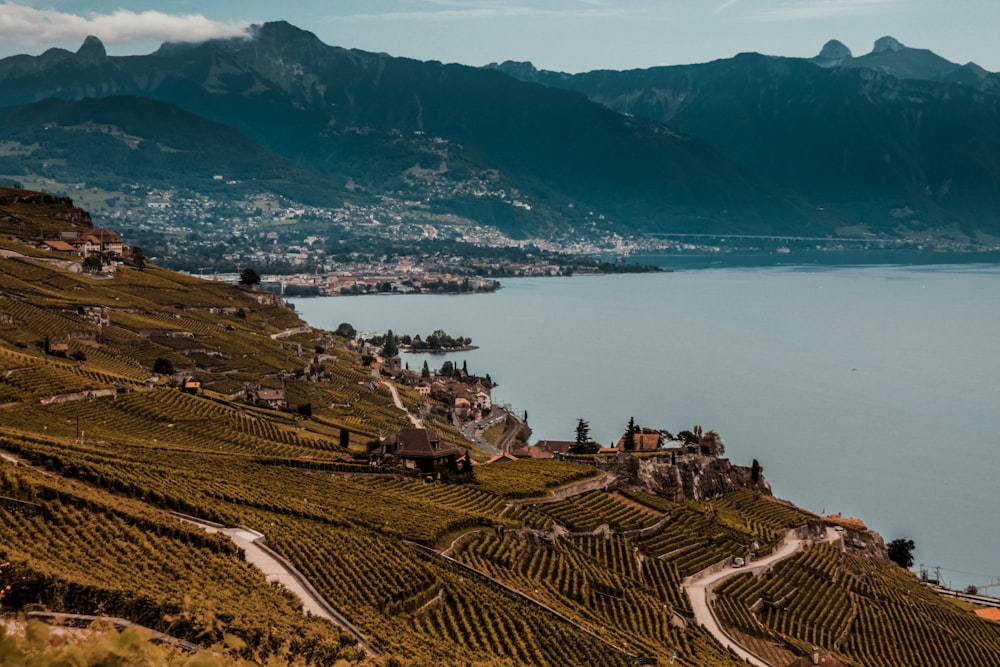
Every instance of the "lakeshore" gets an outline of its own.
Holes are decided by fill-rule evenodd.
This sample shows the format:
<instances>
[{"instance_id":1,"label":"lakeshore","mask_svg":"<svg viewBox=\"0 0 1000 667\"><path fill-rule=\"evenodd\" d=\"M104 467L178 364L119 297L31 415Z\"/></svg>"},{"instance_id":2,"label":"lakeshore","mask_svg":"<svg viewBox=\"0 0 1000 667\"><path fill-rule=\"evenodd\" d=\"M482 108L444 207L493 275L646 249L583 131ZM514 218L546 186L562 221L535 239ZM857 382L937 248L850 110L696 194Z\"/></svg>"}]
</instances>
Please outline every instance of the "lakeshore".
<instances>
[{"instance_id":1,"label":"lakeshore","mask_svg":"<svg viewBox=\"0 0 1000 667\"><path fill-rule=\"evenodd\" d=\"M980 490L992 488L1000 469L990 451L1000 439L994 407L998 399L992 349L1000 334L1000 317L989 298L1000 272L993 264L964 266L731 269L653 275L509 280L497 294L454 298L331 300L296 300L296 308L311 325L333 329L343 320L365 329L427 330L440 327L470 335L482 348L468 354L469 364L497 380L494 400L528 413L535 439L570 439L577 417L589 420L592 434L604 445L620 435L630 415L640 424L677 428L699 423L719 431L734 462L745 465L758 457L777 494L819 514L822 510L860 517L888 539L905 536L916 541L916 563L942 567L942 580L953 588L988 584L995 573L1000 538L982 530L997 509Z\"/></svg>"}]
</instances>

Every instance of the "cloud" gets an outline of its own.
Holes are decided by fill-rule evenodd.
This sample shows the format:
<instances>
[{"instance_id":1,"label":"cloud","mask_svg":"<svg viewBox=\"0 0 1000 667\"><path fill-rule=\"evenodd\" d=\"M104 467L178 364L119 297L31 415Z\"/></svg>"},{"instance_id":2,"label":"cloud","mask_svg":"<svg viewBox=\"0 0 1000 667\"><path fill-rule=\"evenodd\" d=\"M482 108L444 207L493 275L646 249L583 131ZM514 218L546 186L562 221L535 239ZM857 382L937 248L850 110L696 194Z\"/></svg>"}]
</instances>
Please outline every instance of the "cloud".
<instances>
[{"instance_id":1,"label":"cloud","mask_svg":"<svg viewBox=\"0 0 1000 667\"><path fill-rule=\"evenodd\" d=\"M883 13L904 4L907 0L809 0L800 2L783 2L771 7L747 11L742 15L745 19L764 22L774 22L811 20ZM728 7L731 3L727 2L723 7Z\"/></svg>"},{"instance_id":2,"label":"cloud","mask_svg":"<svg viewBox=\"0 0 1000 667\"><path fill-rule=\"evenodd\" d=\"M733 6L740 0L727 0L718 6L712 12L717 15L724 13Z\"/></svg>"},{"instance_id":3,"label":"cloud","mask_svg":"<svg viewBox=\"0 0 1000 667\"><path fill-rule=\"evenodd\" d=\"M218 22L197 14L171 15L156 11L137 12L121 9L108 14L94 14L83 16L52 10L42 10L16 3L4 2L0 4L0 41L6 45L51 45L72 40L81 42L87 35L95 35L106 44L127 44L146 41L174 41L195 42L215 38L244 35L248 26L247 22Z\"/></svg>"}]
</instances>

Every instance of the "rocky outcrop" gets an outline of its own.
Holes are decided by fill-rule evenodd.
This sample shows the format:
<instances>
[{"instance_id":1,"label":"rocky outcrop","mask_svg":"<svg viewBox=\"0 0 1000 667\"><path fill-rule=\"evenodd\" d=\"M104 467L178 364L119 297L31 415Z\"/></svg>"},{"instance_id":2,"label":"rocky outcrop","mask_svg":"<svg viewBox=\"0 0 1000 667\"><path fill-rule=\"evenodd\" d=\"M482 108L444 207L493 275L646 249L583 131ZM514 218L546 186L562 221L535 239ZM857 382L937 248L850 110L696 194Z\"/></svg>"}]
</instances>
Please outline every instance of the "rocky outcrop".
<instances>
[{"instance_id":1,"label":"rocky outcrop","mask_svg":"<svg viewBox=\"0 0 1000 667\"><path fill-rule=\"evenodd\" d=\"M658 495L674 490L686 498L699 501L707 500L743 488L756 488L767 495L771 495L771 487L762 476L753 482L751 468L731 464L729 460L697 454L677 454L659 457L640 457L620 452L616 457L597 463L599 467L616 476L620 484Z\"/></svg>"},{"instance_id":2,"label":"rocky outcrop","mask_svg":"<svg viewBox=\"0 0 1000 667\"><path fill-rule=\"evenodd\" d=\"M894 38L890 36L885 36L876 40L872 53L874 54L886 52L896 52L901 51L904 47L904 45Z\"/></svg>"},{"instance_id":3,"label":"rocky outcrop","mask_svg":"<svg viewBox=\"0 0 1000 667\"><path fill-rule=\"evenodd\" d=\"M869 530L853 530L847 529L842 534L844 547L846 551L872 559L888 562L888 550L883 538L876 532Z\"/></svg>"},{"instance_id":4,"label":"rocky outcrop","mask_svg":"<svg viewBox=\"0 0 1000 667\"><path fill-rule=\"evenodd\" d=\"M851 50L841 42L835 39L827 42L823 47L819 55L811 60L823 67L832 67L839 66L851 60L853 56Z\"/></svg>"}]
</instances>

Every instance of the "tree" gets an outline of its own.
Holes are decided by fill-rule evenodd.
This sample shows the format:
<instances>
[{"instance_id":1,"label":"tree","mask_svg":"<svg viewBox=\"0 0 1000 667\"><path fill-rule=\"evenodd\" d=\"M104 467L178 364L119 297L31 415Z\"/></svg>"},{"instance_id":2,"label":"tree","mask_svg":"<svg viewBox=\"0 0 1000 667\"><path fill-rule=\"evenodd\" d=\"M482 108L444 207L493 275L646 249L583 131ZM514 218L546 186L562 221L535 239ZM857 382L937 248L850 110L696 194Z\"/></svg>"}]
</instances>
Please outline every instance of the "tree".
<instances>
[{"instance_id":1,"label":"tree","mask_svg":"<svg viewBox=\"0 0 1000 667\"><path fill-rule=\"evenodd\" d=\"M624 439L623 445L624 451L634 451L636 448L636 444L635 435L637 430L635 424L634 417L630 417Z\"/></svg>"},{"instance_id":2,"label":"tree","mask_svg":"<svg viewBox=\"0 0 1000 667\"><path fill-rule=\"evenodd\" d=\"M574 454L593 454L597 452L599 448L598 444L591 440L589 434L589 423L582 419L578 419L576 430L576 439L574 445L570 447L570 452Z\"/></svg>"},{"instance_id":3,"label":"tree","mask_svg":"<svg viewBox=\"0 0 1000 667\"><path fill-rule=\"evenodd\" d=\"M239 285L254 286L259 285L261 281L261 278L253 268L247 267L241 272L239 280Z\"/></svg>"},{"instance_id":4,"label":"tree","mask_svg":"<svg viewBox=\"0 0 1000 667\"><path fill-rule=\"evenodd\" d=\"M349 449L349 443L350 431L345 428L341 428L339 436L339 442L341 449L345 450Z\"/></svg>"},{"instance_id":5,"label":"tree","mask_svg":"<svg viewBox=\"0 0 1000 667\"><path fill-rule=\"evenodd\" d=\"M430 376L429 368L428 364L426 360L424 360L421 372L421 377L426 378Z\"/></svg>"},{"instance_id":6,"label":"tree","mask_svg":"<svg viewBox=\"0 0 1000 667\"><path fill-rule=\"evenodd\" d=\"M393 357L397 355L399 351L398 346L396 342L396 338L391 329L389 329L386 334L382 350L382 356L386 358Z\"/></svg>"},{"instance_id":7,"label":"tree","mask_svg":"<svg viewBox=\"0 0 1000 667\"><path fill-rule=\"evenodd\" d=\"M311 403L302 403L297 406L297 410L300 415L305 418L308 419L312 417L312 407Z\"/></svg>"},{"instance_id":8,"label":"tree","mask_svg":"<svg viewBox=\"0 0 1000 667\"><path fill-rule=\"evenodd\" d=\"M133 246L131 250L131 256L133 264L137 270L145 270L146 262L142 248L138 246Z\"/></svg>"},{"instance_id":9,"label":"tree","mask_svg":"<svg viewBox=\"0 0 1000 667\"><path fill-rule=\"evenodd\" d=\"M723 455L725 451L725 447L718 433L712 430L702 433L698 430L695 431L698 435L701 452L706 455L718 457ZM700 430L700 427L695 428Z\"/></svg>"},{"instance_id":10,"label":"tree","mask_svg":"<svg viewBox=\"0 0 1000 667\"><path fill-rule=\"evenodd\" d=\"M91 254L84 258L83 263L82 263L84 271L91 273L100 272L103 268L103 263L99 255L95 254Z\"/></svg>"},{"instance_id":11,"label":"tree","mask_svg":"<svg viewBox=\"0 0 1000 667\"><path fill-rule=\"evenodd\" d=\"M344 322L339 324L338 328L333 332L337 335L348 339L352 339L356 336L357 332L355 328L351 324Z\"/></svg>"},{"instance_id":12,"label":"tree","mask_svg":"<svg viewBox=\"0 0 1000 667\"><path fill-rule=\"evenodd\" d=\"M901 567L908 568L913 565L913 558L912 553L915 547L914 541L904 538L897 538L888 543L888 555L889 559Z\"/></svg>"},{"instance_id":13,"label":"tree","mask_svg":"<svg viewBox=\"0 0 1000 667\"><path fill-rule=\"evenodd\" d=\"M685 444L698 444L699 438L695 434L688 430L683 430L677 433L677 438Z\"/></svg>"},{"instance_id":14,"label":"tree","mask_svg":"<svg viewBox=\"0 0 1000 667\"><path fill-rule=\"evenodd\" d=\"M760 464L755 457L752 462L751 471L751 479L752 483L756 484L759 482L761 470Z\"/></svg>"},{"instance_id":15,"label":"tree","mask_svg":"<svg viewBox=\"0 0 1000 667\"><path fill-rule=\"evenodd\" d=\"M153 372L158 375L172 375L174 372L174 367L171 361L168 359L160 357L155 360L153 366Z\"/></svg>"}]
</instances>

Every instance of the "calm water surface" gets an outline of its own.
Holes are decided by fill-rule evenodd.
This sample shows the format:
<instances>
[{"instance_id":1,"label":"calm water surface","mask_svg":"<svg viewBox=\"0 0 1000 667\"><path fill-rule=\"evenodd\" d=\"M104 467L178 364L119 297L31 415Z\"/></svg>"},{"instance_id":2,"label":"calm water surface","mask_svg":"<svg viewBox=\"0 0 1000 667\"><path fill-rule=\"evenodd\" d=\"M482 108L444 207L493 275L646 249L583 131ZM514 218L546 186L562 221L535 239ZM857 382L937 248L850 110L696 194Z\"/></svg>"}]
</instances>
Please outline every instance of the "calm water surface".
<instances>
[{"instance_id":1,"label":"calm water surface","mask_svg":"<svg viewBox=\"0 0 1000 667\"><path fill-rule=\"evenodd\" d=\"M360 329L425 335L436 329L471 338L481 349L448 357L499 383L493 398L527 412L535 439L572 439L577 418L589 420L592 436L607 444L618 438L632 415L638 424L678 431L697 424L720 432L732 461L746 466L757 457L776 494L810 510L861 517L888 540L905 535L916 542L915 563L942 567L942 579L954 587L986 584L1000 575L1000 533L998 526L1000 466L1000 265L958 265L921 267L795 268L718 269L661 274L504 280L502 290L493 295L361 297L293 300L297 309L310 324L331 330L344 321ZM445 357L403 355L414 370L426 359L437 368Z\"/></svg>"}]
</instances>

